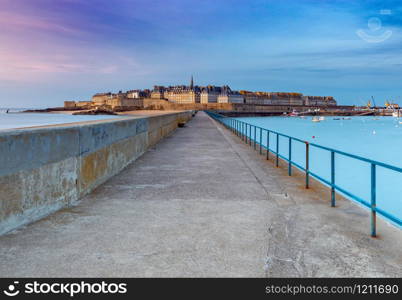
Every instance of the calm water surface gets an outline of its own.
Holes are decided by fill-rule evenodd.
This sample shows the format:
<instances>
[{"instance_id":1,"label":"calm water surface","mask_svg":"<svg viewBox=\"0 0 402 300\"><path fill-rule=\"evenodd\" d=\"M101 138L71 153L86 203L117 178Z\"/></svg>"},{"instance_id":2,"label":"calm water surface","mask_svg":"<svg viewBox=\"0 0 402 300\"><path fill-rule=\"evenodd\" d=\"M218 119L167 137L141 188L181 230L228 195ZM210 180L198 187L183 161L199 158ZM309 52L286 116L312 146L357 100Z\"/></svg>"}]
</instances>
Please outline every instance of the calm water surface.
<instances>
[{"instance_id":1,"label":"calm water surface","mask_svg":"<svg viewBox=\"0 0 402 300\"><path fill-rule=\"evenodd\" d=\"M119 116L109 115L72 115L53 113L22 113L15 109L11 109L10 113L6 113L6 109L0 109L0 130L26 127L48 125L87 121L116 118Z\"/></svg>"}]
</instances>

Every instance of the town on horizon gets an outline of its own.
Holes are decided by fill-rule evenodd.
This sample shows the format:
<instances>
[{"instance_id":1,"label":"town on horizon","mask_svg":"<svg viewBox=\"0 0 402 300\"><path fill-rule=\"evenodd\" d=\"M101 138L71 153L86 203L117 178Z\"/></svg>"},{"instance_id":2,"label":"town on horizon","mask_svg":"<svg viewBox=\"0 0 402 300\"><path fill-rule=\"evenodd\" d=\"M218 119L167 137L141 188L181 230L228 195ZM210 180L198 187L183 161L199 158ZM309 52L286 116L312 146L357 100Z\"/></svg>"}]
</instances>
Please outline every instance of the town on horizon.
<instances>
[{"instance_id":1,"label":"town on horizon","mask_svg":"<svg viewBox=\"0 0 402 300\"><path fill-rule=\"evenodd\" d=\"M91 101L64 101L64 107L70 109L79 108L86 108L103 106L112 109L127 109L143 105L144 101L155 103L159 100L159 104L167 103L178 104L240 104L263 105L281 105L304 106L336 106L338 102L331 96L310 96L292 92L272 92L262 91L232 90L228 85L218 86L213 85L201 86L195 84L192 75L189 84L185 85L166 86L156 85L151 89L133 89L125 92L121 91L115 93L109 92L97 93L93 95Z\"/></svg>"}]
</instances>

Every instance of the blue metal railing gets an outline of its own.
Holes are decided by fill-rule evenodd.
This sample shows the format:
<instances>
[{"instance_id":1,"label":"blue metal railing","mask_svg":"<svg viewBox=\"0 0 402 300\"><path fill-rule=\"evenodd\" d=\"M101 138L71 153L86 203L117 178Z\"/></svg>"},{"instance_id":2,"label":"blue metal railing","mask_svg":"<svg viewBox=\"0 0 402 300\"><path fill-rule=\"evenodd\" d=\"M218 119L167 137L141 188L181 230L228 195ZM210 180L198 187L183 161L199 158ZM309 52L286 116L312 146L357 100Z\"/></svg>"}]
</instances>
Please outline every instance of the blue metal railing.
<instances>
[{"instance_id":1,"label":"blue metal railing","mask_svg":"<svg viewBox=\"0 0 402 300\"><path fill-rule=\"evenodd\" d=\"M259 151L262 155L262 149L266 149L266 159L269 160L270 153L275 154L275 165L279 167L279 158L288 163L288 175L292 176L292 165L305 173L305 186L308 190L310 176L329 186L331 190L331 206L335 208L336 200L335 193L337 191L358 202L371 210L371 236L376 237L376 214L379 214L398 225L402 227L402 220L388 212L377 207L376 202L376 166L402 173L402 168L391 165L359 156L306 141L284 134L232 118L208 111L207 114L231 130L245 142L256 149L257 147L257 129L259 132ZM337 185L335 181L335 154L351 158L371 164L370 200L369 202L347 190ZM331 156L330 173L331 171L330 181L311 171L309 165L310 147L314 147L320 149L325 150L330 152ZM305 144L305 167L292 160L292 141L299 142ZM279 153L279 138L280 136L288 139L288 157ZM276 150L270 149L270 139L272 134L276 137ZM266 146L264 146L262 140L262 132L266 132Z\"/></svg>"}]
</instances>

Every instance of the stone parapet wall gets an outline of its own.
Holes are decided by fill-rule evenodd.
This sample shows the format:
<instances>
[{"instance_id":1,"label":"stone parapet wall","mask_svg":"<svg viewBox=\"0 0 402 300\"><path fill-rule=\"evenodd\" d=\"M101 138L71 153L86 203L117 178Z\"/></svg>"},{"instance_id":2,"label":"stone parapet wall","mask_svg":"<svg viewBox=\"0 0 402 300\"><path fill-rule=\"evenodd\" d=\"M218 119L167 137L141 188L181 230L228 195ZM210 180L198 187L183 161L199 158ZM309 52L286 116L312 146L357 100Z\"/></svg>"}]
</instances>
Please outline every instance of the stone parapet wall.
<instances>
[{"instance_id":1,"label":"stone parapet wall","mask_svg":"<svg viewBox=\"0 0 402 300\"><path fill-rule=\"evenodd\" d=\"M177 128L179 123L188 121L192 115L192 111L186 111L147 117L123 117L111 120L95 121L43 127L1 131L0 139L0 234L4 233L41 218L64 207L70 206L78 200L111 177L118 173L130 163L134 161L148 149Z\"/></svg>"}]
</instances>

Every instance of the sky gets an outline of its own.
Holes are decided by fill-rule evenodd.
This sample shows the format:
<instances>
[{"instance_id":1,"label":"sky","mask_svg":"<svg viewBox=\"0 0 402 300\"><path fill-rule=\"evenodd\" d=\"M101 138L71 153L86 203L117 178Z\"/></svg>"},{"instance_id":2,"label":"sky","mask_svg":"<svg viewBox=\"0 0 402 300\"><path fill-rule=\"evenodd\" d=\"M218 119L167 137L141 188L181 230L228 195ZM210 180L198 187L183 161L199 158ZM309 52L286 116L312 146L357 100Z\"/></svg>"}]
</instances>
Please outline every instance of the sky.
<instances>
[{"instance_id":1,"label":"sky","mask_svg":"<svg viewBox=\"0 0 402 300\"><path fill-rule=\"evenodd\" d=\"M0 107L47 107L62 106L64 100L89 100L94 93L142 88L150 88L154 85L188 84L192 74L197 85L228 85L235 90L300 92L306 95L334 96L339 104L364 104L373 96L378 106L390 99L402 105L402 1L349 0L158 0L0 0Z\"/></svg>"}]
</instances>

